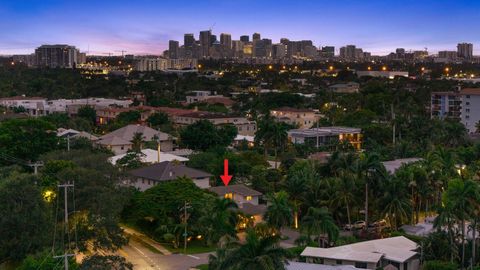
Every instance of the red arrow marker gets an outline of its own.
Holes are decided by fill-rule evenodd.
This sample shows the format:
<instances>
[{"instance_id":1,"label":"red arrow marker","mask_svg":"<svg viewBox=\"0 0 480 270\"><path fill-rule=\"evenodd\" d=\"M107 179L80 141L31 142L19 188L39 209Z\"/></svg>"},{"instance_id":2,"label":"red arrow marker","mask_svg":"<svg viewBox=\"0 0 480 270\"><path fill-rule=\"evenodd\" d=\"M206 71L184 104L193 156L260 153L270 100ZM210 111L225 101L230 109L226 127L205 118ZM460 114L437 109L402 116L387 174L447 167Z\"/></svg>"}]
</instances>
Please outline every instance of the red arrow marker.
<instances>
[{"instance_id":1,"label":"red arrow marker","mask_svg":"<svg viewBox=\"0 0 480 270\"><path fill-rule=\"evenodd\" d=\"M228 175L228 159L224 159L224 175L221 175L220 177L222 180L225 186L228 186L229 183L232 178L232 175Z\"/></svg>"}]
</instances>

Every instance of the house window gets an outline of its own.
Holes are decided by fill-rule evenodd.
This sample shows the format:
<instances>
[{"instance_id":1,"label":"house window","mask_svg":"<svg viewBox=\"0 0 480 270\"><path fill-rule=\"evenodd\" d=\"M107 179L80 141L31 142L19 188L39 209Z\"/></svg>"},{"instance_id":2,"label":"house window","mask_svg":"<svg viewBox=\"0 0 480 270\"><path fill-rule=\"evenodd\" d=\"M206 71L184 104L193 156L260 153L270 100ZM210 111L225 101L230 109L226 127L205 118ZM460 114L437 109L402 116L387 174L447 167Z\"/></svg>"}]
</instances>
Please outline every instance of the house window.
<instances>
[{"instance_id":1,"label":"house window","mask_svg":"<svg viewBox=\"0 0 480 270\"><path fill-rule=\"evenodd\" d=\"M341 260L336 260L336 264L338 265L342 265L343 263L343 261Z\"/></svg>"},{"instance_id":2,"label":"house window","mask_svg":"<svg viewBox=\"0 0 480 270\"><path fill-rule=\"evenodd\" d=\"M470 98L470 95L466 95L466 98Z\"/></svg>"},{"instance_id":3,"label":"house window","mask_svg":"<svg viewBox=\"0 0 480 270\"><path fill-rule=\"evenodd\" d=\"M355 262L355 267L358 268L367 269L367 263L365 262Z\"/></svg>"},{"instance_id":4,"label":"house window","mask_svg":"<svg viewBox=\"0 0 480 270\"><path fill-rule=\"evenodd\" d=\"M233 199L233 193L226 193L224 196L224 198L229 199Z\"/></svg>"},{"instance_id":5,"label":"house window","mask_svg":"<svg viewBox=\"0 0 480 270\"><path fill-rule=\"evenodd\" d=\"M247 196L245 197L246 201L251 201L252 200L252 196Z\"/></svg>"}]
</instances>

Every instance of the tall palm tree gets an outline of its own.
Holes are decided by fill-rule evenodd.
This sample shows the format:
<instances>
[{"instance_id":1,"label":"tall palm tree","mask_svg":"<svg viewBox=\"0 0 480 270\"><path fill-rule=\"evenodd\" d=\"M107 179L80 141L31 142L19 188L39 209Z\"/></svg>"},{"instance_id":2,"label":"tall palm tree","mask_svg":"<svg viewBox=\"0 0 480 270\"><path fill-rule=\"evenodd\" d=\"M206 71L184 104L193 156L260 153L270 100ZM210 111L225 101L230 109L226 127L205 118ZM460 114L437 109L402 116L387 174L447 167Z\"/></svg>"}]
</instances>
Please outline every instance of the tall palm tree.
<instances>
[{"instance_id":1,"label":"tall palm tree","mask_svg":"<svg viewBox=\"0 0 480 270\"><path fill-rule=\"evenodd\" d=\"M382 199L383 214L387 216L390 224L392 225L394 230L397 230L398 224L408 220L408 214L411 210L410 202L408 199L408 195L406 191L406 184L403 180L393 177L387 180L387 181Z\"/></svg>"},{"instance_id":2,"label":"tall palm tree","mask_svg":"<svg viewBox=\"0 0 480 270\"><path fill-rule=\"evenodd\" d=\"M203 231L204 238L207 245L209 246L219 241L222 236L227 235L235 237L236 233L237 215L237 211L238 206L235 202L229 199L219 198L215 198L213 202L206 209L208 212L200 218L199 222L201 231Z\"/></svg>"},{"instance_id":3,"label":"tall palm tree","mask_svg":"<svg viewBox=\"0 0 480 270\"><path fill-rule=\"evenodd\" d=\"M462 256L462 270L465 265L465 223L472 215L473 208L471 203L479 200L480 196L478 183L471 180L466 180L464 181L457 179L450 181L447 189L444 195L444 204L453 209L455 209L454 215L460 223L461 234Z\"/></svg>"},{"instance_id":4,"label":"tall palm tree","mask_svg":"<svg viewBox=\"0 0 480 270\"><path fill-rule=\"evenodd\" d=\"M279 230L283 227L291 224L292 218L292 210L289 201L288 193L284 191L281 191L274 194L267 195L268 206L266 212L264 216L265 221L269 224L275 228Z\"/></svg>"},{"instance_id":5,"label":"tall palm tree","mask_svg":"<svg viewBox=\"0 0 480 270\"><path fill-rule=\"evenodd\" d=\"M386 173L384 167L381 163L378 154L374 153L369 154L364 154L360 155L358 159L356 159L353 165L353 170L359 180L363 180L365 187L365 218L366 228L368 227L369 217L369 194L371 191L371 187L375 187L375 186L380 178L385 178Z\"/></svg>"},{"instance_id":6,"label":"tall palm tree","mask_svg":"<svg viewBox=\"0 0 480 270\"><path fill-rule=\"evenodd\" d=\"M355 202L356 185L355 184L354 177L351 173L347 172L342 172L339 177L332 178L331 192L330 193L331 197L330 201L332 206L341 207L345 207L347 216L348 224L351 224L350 205Z\"/></svg>"},{"instance_id":7,"label":"tall palm tree","mask_svg":"<svg viewBox=\"0 0 480 270\"><path fill-rule=\"evenodd\" d=\"M288 191L291 202L293 213L293 218L294 228L297 229L299 225L298 222L299 216L299 212L302 202L305 193L307 189L307 182L309 179L307 172L304 169L294 170L291 167L292 171L286 178L284 184L284 188Z\"/></svg>"},{"instance_id":8,"label":"tall palm tree","mask_svg":"<svg viewBox=\"0 0 480 270\"><path fill-rule=\"evenodd\" d=\"M131 141L132 143L132 149L136 152L140 152L142 148L143 142L144 144L143 134L140 132L135 132Z\"/></svg>"},{"instance_id":9,"label":"tall palm tree","mask_svg":"<svg viewBox=\"0 0 480 270\"><path fill-rule=\"evenodd\" d=\"M307 212L307 214L303 217L302 222L301 230L308 235L309 239L313 235L317 236L319 246L322 246L322 236L326 234L328 238L328 244L337 239L339 235L339 229L336 225L332 217L328 211L327 207L318 208L310 207Z\"/></svg>"},{"instance_id":10,"label":"tall palm tree","mask_svg":"<svg viewBox=\"0 0 480 270\"><path fill-rule=\"evenodd\" d=\"M257 131L255 135L255 139L257 144L262 144L264 148L264 153L266 157L269 148L273 148L275 157L275 169L278 159L278 151L283 149L287 143L287 127L282 123L276 122L270 114L266 114L259 122Z\"/></svg>"},{"instance_id":11,"label":"tall palm tree","mask_svg":"<svg viewBox=\"0 0 480 270\"><path fill-rule=\"evenodd\" d=\"M279 236L277 235L260 236L252 229L247 231L246 240L244 244L226 251L221 251L225 253L224 258L221 262L212 260L216 263L211 269L234 270L242 269L257 270L284 270L287 263L287 259L291 256L289 252L283 248L279 246ZM217 253L217 258L221 255ZM209 269L213 265L209 264Z\"/></svg>"},{"instance_id":12,"label":"tall palm tree","mask_svg":"<svg viewBox=\"0 0 480 270\"><path fill-rule=\"evenodd\" d=\"M452 208L452 204L447 204L449 205L445 205L438 210L438 214L434 221L434 226L440 233L445 227L449 238L450 246L450 261L453 262L455 257L458 256L458 252L457 247L454 236L455 234L454 230L455 228L455 209Z\"/></svg>"}]
</instances>

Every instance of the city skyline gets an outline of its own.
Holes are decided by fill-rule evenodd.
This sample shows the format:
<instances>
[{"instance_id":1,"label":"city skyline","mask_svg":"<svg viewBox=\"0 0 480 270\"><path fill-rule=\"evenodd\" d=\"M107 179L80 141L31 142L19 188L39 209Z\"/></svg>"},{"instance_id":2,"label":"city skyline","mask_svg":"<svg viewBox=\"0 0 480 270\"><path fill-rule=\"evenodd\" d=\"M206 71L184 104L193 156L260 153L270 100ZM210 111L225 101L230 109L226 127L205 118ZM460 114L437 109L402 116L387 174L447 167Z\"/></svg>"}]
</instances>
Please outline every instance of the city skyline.
<instances>
[{"instance_id":1,"label":"city skyline","mask_svg":"<svg viewBox=\"0 0 480 270\"><path fill-rule=\"evenodd\" d=\"M477 29L480 24L480 4L473 1L404 1L400 3L387 3L380 1L333 3L328 2L314 3L302 3L295 6L289 5L282 5L283 1L244 2L240 5L234 2L216 3L212 1L192 2L186 7L172 1L159 3L140 0L133 5L124 1L95 3L87 0L82 7L72 2L52 1L6 1L0 9L0 24L4 30L0 46L0 54L13 54L30 53L41 44L73 44L82 51L92 54L102 54L109 53L120 55L123 49L129 54L160 54L167 49L169 40L178 40L182 44L184 33L192 33L198 41L199 32L211 28L219 39L220 33L230 33L233 40L238 40L241 35L250 35L256 32L276 43L283 37L293 40L312 40L315 46L335 46L337 55L340 47L350 44L354 44L376 55L385 55L400 47L409 50L421 50L427 47L429 51L434 53L440 50L456 50L456 43L465 42L479 44L480 38L472 29ZM478 46L474 46L474 54L480 54ZM460 17L464 20L454 19Z\"/></svg>"}]
</instances>

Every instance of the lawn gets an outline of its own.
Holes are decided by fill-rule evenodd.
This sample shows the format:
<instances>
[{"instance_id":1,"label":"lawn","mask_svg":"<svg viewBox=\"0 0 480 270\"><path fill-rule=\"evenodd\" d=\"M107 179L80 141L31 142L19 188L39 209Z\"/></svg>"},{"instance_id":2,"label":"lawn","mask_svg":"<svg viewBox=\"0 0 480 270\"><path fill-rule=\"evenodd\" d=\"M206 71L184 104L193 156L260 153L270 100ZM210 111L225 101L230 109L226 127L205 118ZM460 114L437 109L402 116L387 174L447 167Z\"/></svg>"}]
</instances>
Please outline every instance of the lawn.
<instances>
[{"instance_id":1,"label":"lawn","mask_svg":"<svg viewBox=\"0 0 480 270\"><path fill-rule=\"evenodd\" d=\"M204 264L200 265L197 265L195 268L202 270L208 270L208 264Z\"/></svg>"}]
</instances>

